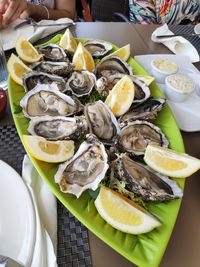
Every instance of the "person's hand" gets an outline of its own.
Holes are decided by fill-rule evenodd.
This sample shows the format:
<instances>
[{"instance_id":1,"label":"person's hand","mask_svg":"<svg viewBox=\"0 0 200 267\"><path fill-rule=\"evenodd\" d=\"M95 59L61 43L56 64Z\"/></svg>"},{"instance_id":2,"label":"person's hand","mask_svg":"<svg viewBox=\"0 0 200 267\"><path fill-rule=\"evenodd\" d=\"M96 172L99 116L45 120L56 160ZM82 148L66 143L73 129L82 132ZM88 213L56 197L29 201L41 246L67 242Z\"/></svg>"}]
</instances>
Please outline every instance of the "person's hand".
<instances>
[{"instance_id":1,"label":"person's hand","mask_svg":"<svg viewBox=\"0 0 200 267\"><path fill-rule=\"evenodd\" d=\"M8 4L8 0L0 0L0 29L2 27L3 19L3 15L8 7L9 3Z\"/></svg>"},{"instance_id":2,"label":"person's hand","mask_svg":"<svg viewBox=\"0 0 200 267\"><path fill-rule=\"evenodd\" d=\"M21 13L23 13L26 9L27 11L28 5L26 0L8 0L8 5L6 10L3 16L2 24L5 25L9 24L14 21L18 18L20 17ZM0 0L1 1L3 0Z\"/></svg>"}]
</instances>

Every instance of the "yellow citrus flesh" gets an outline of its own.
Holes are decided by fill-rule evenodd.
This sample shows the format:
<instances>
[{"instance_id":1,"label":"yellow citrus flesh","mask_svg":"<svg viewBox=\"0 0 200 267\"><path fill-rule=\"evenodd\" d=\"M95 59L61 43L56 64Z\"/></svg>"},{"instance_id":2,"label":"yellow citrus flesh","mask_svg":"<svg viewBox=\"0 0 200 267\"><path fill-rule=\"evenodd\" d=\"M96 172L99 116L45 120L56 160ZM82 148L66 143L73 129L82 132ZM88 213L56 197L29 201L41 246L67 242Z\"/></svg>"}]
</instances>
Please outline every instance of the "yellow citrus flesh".
<instances>
[{"instance_id":1,"label":"yellow citrus flesh","mask_svg":"<svg viewBox=\"0 0 200 267\"><path fill-rule=\"evenodd\" d=\"M149 166L156 171L162 174L173 177L180 178L185 178L191 175L199 169L200 169L200 160L196 158L189 156L188 154L182 153L177 152L171 149L164 148L156 145L148 145L145 152L144 160L148 166Z\"/></svg>"},{"instance_id":2,"label":"yellow citrus flesh","mask_svg":"<svg viewBox=\"0 0 200 267\"><path fill-rule=\"evenodd\" d=\"M109 55L109 56L113 55L117 56L126 61L126 59L127 61L130 55L130 44L128 44L120 48L114 52L110 54Z\"/></svg>"},{"instance_id":3,"label":"yellow citrus flesh","mask_svg":"<svg viewBox=\"0 0 200 267\"><path fill-rule=\"evenodd\" d=\"M40 54L38 52L28 40L27 40L22 36L21 36L17 39L16 44L16 49L17 53L22 60L28 63L33 63L39 61L43 56Z\"/></svg>"},{"instance_id":4,"label":"yellow citrus flesh","mask_svg":"<svg viewBox=\"0 0 200 267\"><path fill-rule=\"evenodd\" d=\"M90 53L81 43L79 43L77 48L75 52L72 60L75 65L75 70L84 70L93 71L95 67L95 64L91 54Z\"/></svg>"},{"instance_id":5,"label":"yellow citrus flesh","mask_svg":"<svg viewBox=\"0 0 200 267\"><path fill-rule=\"evenodd\" d=\"M135 90L134 85L132 81L128 76L124 76L124 77L117 82L117 83L109 93L108 97L106 99L105 104L111 109L115 116L120 116L127 112L129 109L133 101L135 93Z\"/></svg>"},{"instance_id":6,"label":"yellow citrus flesh","mask_svg":"<svg viewBox=\"0 0 200 267\"><path fill-rule=\"evenodd\" d=\"M107 222L115 228L121 231L126 233L137 234L145 233L150 231L154 228L160 226L160 222L157 220L144 209L137 204L130 200L124 197L120 194L108 188L101 186L100 193L95 201L95 205L99 213L103 218Z\"/></svg>"},{"instance_id":7,"label":"yellow citrus flesh","mask_svg":"<svg viewBox=\"0 0 200 267\"><path fill-rule=\"evenodd\" d=\"M71 33L69 29L67 29L61 38L59 44L63 49L66 49L71 52L75 52L75 51L77 48L77 43L75 39Z\"/></svg>"},{"instance_id":8,"label":"yellow citrus flesh","mask_svg":"<svg viewBox=\"0 0 200 267\"><path fill-rule=\"evenodd\" d=\"M56 163L65 161L72 157L74 153L74 142L72 141L48 141L44 138L43 137L27 135L23 135L23 140L26 148L31 155L32 156L37 159L42 161Z\"/></svg>"},{"instance_id":9,"label":"yellow citrus flesh","mask_svg":"<svg viewBox=\"0 0 200 267\"><path fill-rule=\"evenodd\" d=\"M18 57L13 54L12 54L8 61L7 65L8 71L12 79L17 83L21 85L23 84L22 82L22 78L24 73L31 70L31 69L22 62Z\"/></svg>"},{"instance_id":10,"label":"yellow citrus flesh","mask_svg":"<svg viewBox=\"0 0 200 267\"><path fill-rule=\"evenodd\" d=\"M143 76L139 75L135 75L133 76L139 79L139 80L143 82L148 86L155 80L155 78L151 76Z\"/></svg>"}]
</instances>

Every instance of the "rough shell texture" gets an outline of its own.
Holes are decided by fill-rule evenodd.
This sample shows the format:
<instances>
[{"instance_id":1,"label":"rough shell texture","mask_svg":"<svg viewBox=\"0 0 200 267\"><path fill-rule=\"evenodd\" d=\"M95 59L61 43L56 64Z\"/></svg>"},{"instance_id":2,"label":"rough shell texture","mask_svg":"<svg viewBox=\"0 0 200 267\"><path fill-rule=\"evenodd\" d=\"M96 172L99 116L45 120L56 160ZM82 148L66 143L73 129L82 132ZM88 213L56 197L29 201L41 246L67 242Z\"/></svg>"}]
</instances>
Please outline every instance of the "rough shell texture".
<instances>
[{"instance_id":1,"label":"rough shell texture","mask_svg":"<svg viewBox=\"0 0 200 267\"><path fill-rule=\"evenodd\" d=\"M39 48L38 49L38 50L43 56L46 61L53 61L57 62L61 61L65 61L69 62L69 58L68 60L67 55L64 50L64 49L59 46L56 44L48 44Z\"/></svg>"},{"instance_id":2,"label":"rough shell texture","mask_svg":"<svg viewBox=\"0 0 200 267\"><path fill-rule=\"evenodd\" d=\"M96 40L92 40L94 41L89 41L84 44L85 48L90 52L93 57L100 57L105 56L108 52L112 50L112 45L108 43L102 41Z\"/></svg>"}]
</instances>

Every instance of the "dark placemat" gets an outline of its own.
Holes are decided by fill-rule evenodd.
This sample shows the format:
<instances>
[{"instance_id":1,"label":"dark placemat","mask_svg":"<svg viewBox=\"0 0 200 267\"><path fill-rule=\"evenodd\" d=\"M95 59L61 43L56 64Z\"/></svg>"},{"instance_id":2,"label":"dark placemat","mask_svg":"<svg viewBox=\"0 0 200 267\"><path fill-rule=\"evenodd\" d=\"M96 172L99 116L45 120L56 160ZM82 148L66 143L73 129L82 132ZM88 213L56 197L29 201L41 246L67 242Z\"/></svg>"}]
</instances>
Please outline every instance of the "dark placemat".
<instances>
[{"instance_id":1,"label":"dark placemat","mask_svg":"<svg viewBox=\"0 0 200 267\"><path fill-rule=\"evenodd\" d=\"M90 250L89 246L88 231L58 200L57 204L58 222L58 232L57 261L59 267L88 267L92 266L91 261ZM17 133L15 126L10 126L0 126L0 159L4 161L14 168L21 176L22 167L22 163L25 152Z\"/></svg>"}]
</instances>

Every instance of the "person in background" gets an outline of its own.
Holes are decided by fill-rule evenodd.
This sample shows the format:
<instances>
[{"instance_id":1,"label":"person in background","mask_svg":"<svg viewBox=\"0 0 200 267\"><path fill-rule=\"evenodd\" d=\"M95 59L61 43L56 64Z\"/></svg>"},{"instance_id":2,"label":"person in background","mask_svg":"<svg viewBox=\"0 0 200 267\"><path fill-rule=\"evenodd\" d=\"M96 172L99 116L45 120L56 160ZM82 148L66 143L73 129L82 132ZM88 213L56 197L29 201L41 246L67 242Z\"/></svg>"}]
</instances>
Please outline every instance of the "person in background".
<instances>
[{"instance_id":1,"label":"person in background","mask_svg":"<svg viewBox=\"0 0 200 267\"><path fill-rule=\"evenodd\" d=\"M200 22L200 0L129 0L130 14L130 21L136 24L136 23L149 24L147 23L164 24L164 23L171 24L178 24L186 22L192 23L196 23Z\"/></svg>"},{"instance_id":2,"label":"person in background","mask_svg":"<svg viewBox=\"0 0 200 267\"><path fill-rule=\"evenodd\" d=\"M55 20L61 18L67 17L74 20L76 14L75 7L75 0L0 0L0 28L9 24L16 20L18 18L25 19L31 17L36 20L45 19L50 19Z\"/></svg>"}]
</instances>

